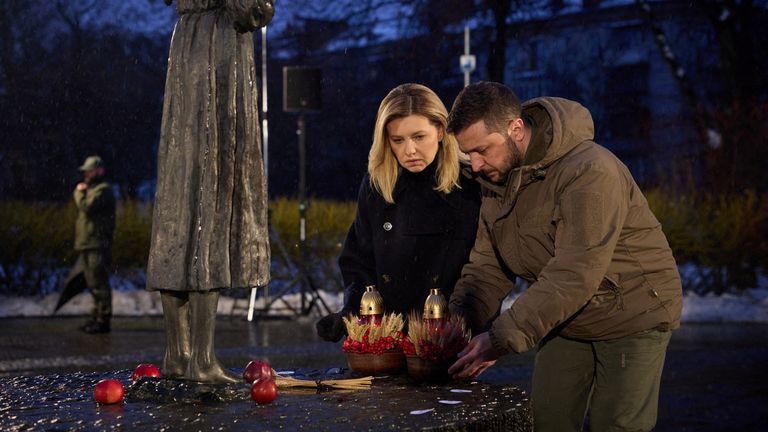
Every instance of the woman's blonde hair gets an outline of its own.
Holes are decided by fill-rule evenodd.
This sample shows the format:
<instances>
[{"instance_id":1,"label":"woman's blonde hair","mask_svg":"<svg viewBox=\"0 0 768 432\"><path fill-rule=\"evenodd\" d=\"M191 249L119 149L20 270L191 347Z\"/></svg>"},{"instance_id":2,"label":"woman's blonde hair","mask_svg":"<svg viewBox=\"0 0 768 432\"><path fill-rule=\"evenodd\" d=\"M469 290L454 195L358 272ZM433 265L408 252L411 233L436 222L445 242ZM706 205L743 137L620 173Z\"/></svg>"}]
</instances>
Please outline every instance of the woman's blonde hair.
<instances>
[{"instance_id":1,"label":"woman's blonde hair","mask_svg":"<svg viewBox=\"0 0 768 432\"><path fill-rule=\"evenodd\" d=\"M436 183L435 190L448 194L455 188L459 188L458 178L460 170L459 160L467 158L459 150L457 142L453 135L446 133L448 112L439 97L428 87L418 84L408 83L394 88L382 101L379 107L373 135L373 140L368 159L368 171L372 188L381 194L387 203L394 203L393 192L399 175L402 169L390 147L387 129L387 125L393 120L413 115L420 115L427 118L443 135L437 155Z\"/></svg>"}]
</instances>

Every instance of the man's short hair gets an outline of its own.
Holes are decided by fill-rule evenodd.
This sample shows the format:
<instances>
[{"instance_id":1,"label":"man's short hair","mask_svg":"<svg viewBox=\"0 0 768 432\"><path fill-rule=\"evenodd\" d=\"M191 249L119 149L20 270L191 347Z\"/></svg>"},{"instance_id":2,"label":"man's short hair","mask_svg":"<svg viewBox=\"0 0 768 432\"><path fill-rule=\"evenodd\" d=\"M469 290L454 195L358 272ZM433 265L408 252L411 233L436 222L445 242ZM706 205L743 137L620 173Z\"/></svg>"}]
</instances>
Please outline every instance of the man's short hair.
<instances>
[{"instance_id":1,"label":"man's short hair","mask_svg":"<svg viewBox=\"0 0 768 432\"><path fill-rule=\"evenodd\" d=\"M462 90L456 98L448 117L447 132L454 134L459 133L480 120L484 120L488 132L494 132L505 133L509 122L521 116L521 105L519 99L509 87L499 83L487 81L481 81L469 85Z\"/></svg>"}]
</instances>

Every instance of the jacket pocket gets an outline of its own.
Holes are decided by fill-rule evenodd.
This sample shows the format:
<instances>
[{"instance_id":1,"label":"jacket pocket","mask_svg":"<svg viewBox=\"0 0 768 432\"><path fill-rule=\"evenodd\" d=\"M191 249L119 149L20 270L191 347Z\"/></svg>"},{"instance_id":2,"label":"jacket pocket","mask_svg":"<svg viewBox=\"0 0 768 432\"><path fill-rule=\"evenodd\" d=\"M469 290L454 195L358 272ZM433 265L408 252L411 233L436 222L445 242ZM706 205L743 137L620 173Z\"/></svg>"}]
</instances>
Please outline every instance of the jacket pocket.
<instances>
[{"instance_id":1,"label":"jacket pocket","mask_svg":"<svg viewBox=\"0 0 768 432\"><path fill-rule=\"evenodd\" d=\"M615 330L615 326L622 320L620 316L626 313L625 293L619 285L607 277L604 277L597 290L587 303L574 317L564 330L564 334L571 337L592 340L601 338Z\"/></svg>"},{"instance_id":2,"label":"jacket pocket","mask_svg":"<svg viewBox=\"0 0 768 432\"><path fill-rule=\"evenodd\" d=\"M532 210L521 217L517 227L505 227L516 230L511 238L508 234L503 240L510 243L515 247L514 251L507 250L505 256L506 260L521 268L522 276L529 278L536 278L549 260L555 255L555 240L556 230L554 208L545 205Z\"/></svg>"},{"instance_id":3,"label":"jacket pocket","mask_svg":"<svg viewBox=\"0 0 768 432\"><path fill-rule=\"evenodd\" d=\"M615 304L615 308L619 310L625 310L624 297L621 289L618 284L608 277L604 277L601 283L598 290L597 296L602 294L612 298L612 300Z\"/></svg>"},{"instance_id":4,"label":"jacket pocket","mask_svg":"<svg viewBox=\"0 0 768 432\"><path fill-rule=\"evenodd\" d=\"M539 239L543 237L547 238L554 245L555 234L558 221L560 218L559 212L560 212L559 206L552 207L550 206L540 206L528 212L520 217L519 222L519 228L521 233Z\"/></svg>"}]
</instances>

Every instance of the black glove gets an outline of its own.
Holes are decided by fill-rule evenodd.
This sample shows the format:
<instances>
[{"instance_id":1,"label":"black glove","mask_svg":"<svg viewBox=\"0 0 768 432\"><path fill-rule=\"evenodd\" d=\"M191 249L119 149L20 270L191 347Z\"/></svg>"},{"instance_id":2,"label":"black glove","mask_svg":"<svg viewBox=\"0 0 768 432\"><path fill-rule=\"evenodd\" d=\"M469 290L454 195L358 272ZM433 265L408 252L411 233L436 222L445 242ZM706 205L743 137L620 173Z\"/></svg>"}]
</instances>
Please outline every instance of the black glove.
<instances>
[{"instance_id":1,"label":"black glove","mask_svg":"<svg viewBox=\"0 0 768 432\"><path fill-rule=\"evenodd\" d=\"M341 317L345 316L341 313L332 313L319 320L316 324L316 329L318 336L327 341L334 342L338 342L342 337L346 335L346 328Z\"/></svg>"}]
</instances>

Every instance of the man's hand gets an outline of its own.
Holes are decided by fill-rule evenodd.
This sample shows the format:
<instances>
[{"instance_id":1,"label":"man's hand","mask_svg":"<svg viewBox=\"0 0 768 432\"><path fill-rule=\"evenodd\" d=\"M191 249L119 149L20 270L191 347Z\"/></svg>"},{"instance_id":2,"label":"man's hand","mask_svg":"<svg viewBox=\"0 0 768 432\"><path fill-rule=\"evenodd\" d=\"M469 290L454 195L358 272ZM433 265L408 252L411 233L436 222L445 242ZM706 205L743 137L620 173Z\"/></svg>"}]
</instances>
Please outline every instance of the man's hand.
<instances>
[{"instance_id":1,"label":"man's hand","mask_svg":"<svg viewBox=\"0 0 768 432\"><path fill-rule=\"evenodd\" d=\"M478 376L495 363L499 356L493 347L488 333L484 332L472 338L468 345L458 355L459 359L448 369L448 372L458 378L473 378Z\"/></svg>"},{"instance_id":2,"label":"man's hand","mask_svg":"<svg viewBox=\"0 0 768 432\"><path fill-rule=\"evenodd\" d=\"M87 183L83 182L81 182L77 184L76 189L79 191L83 191L87 189L88 187Z\"/></svg>"}]
</instances>

